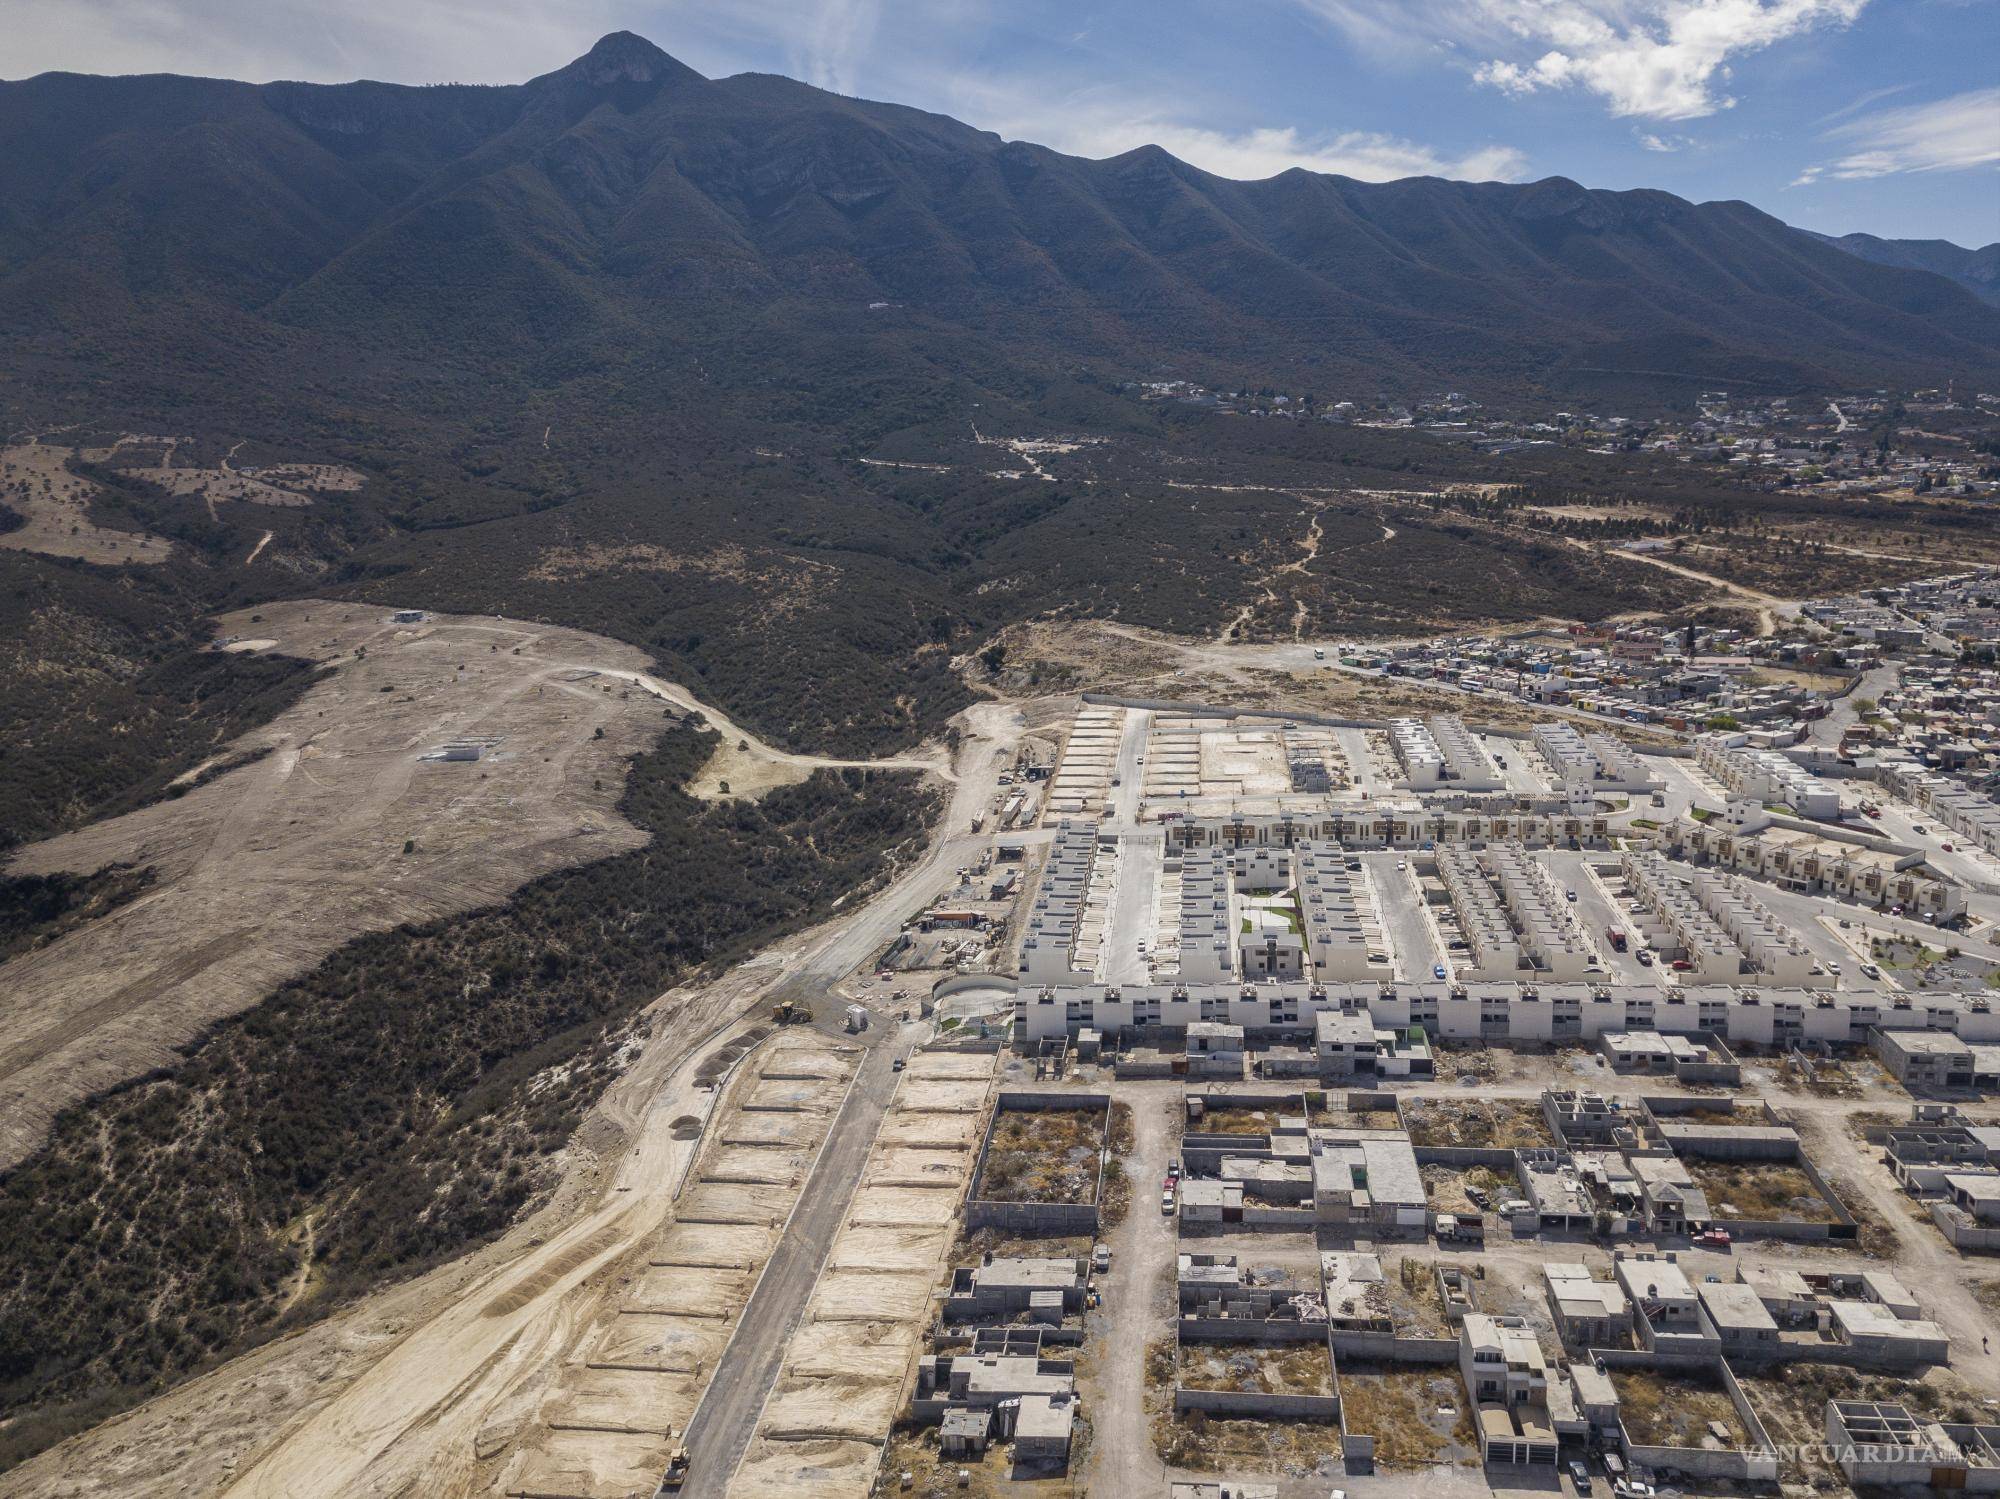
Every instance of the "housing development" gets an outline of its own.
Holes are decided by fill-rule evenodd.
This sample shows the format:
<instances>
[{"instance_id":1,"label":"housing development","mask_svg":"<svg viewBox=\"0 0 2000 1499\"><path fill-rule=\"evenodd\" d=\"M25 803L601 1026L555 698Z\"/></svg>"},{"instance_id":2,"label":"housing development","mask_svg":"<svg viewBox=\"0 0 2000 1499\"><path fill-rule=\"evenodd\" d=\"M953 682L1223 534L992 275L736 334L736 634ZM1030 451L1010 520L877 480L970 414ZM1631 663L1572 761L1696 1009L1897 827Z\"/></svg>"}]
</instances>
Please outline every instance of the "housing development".
<instances>
[{"instance_id":1,"label":"housing development","mask_svg":"<svg viewBox=\"0 0 2000 1499\"><path fill-rule=\"evenodd\" d=\"M1811 621L1801 633L1857 659L1827 691L1633 740L1587 718L1479 728L1477 708L1373 721L1105 695L1083 701L995 800L991 903L917 924L970 922L980 945L930 983L933 1021L955 1046L1000 1048L986 1144L966 1194L962 1256L877 1491L1025 1493L1114 1453L1165 1476L1119 1489L1188 1498L1406 1492L1417 1476L1455 1492L1769 1493L1910 1484L2000 1492L2000 1283L1976 1271L2000 1241L2000 859L1987 839L1985 720L1959 719L1944 756L1932 738L1880 733L1877 706L1940 674L1980 673L1919 629L1877 651ZM1913 619L1969 589L1963 583L1897 592ZM1042 1152L1042 1170L995 1156L1002 1141ZM1849 700L1865 679L1878 698L1859 714Z\"/></svg>"},{"instance_id":2,"label":"housing development","mask_svg":"<svg viewBox=\"0 0 2000 1499\"><path fill-rule=\"evenodd\" d=\"M643 1275L603 1304L529 1426L495 1446L499 1490L522 1499L690 1492L766 1495L1153 1493L1176 1499L1446 1493L1770 1494L1904 1485L2000 1492L2000 1278L1985 1271L2000 1236L2000 853L1966 829L1989 823L1987 720L1892 716L1882 707L1950 678L1962 704L1986 704L1976 653L1935 640L1937 600L1978 594L1978 580L1897 594L1921 629L1873 652L1829 622L1791 627L1855 666L1780 712L1629 731L1608 714L1492 724L1479 705L1378 719L1103 693L1025 701L954 800L953 859L822 1011L782 998L715 1096ZM1344 669L1308 642L1309 673Z\"/></svg>"}]
</instances>

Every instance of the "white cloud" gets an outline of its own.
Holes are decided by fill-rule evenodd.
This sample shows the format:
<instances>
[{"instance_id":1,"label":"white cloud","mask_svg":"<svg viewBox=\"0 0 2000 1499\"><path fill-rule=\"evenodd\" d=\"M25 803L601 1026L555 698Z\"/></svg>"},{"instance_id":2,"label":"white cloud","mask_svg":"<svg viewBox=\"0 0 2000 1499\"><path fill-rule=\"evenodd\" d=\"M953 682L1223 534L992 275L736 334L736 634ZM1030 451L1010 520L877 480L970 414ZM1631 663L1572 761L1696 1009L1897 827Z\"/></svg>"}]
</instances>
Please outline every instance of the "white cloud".
<instances>
[{"instance_id":1,"label":"white cloud","mask_svg":"<svg viewBox=\"0 0 2000 1499\"><path fill-rule=\"evenodd\" d=\"M174 72L262 81L278 78L338 82L361 77L400 82L515 82L562 65L623 21L620 0L571 0L559 7L520 0L348 0L336 6L317 0L3 0L7 43L0 53L0 76L18 78L53 69L102 73Z\"/></svg>"},{"instance_id":2,"label":"white cloud","mask_svg":"<svg viewBox=\"0 0 2000 1499\"><path fill-rule=\"evenodd\" d=\"M1665 137L1653 133L1641 132L1636 137L1638 144L1647 151L1658 153L1673 153L1681 149L1688 142L1682 137Z\"/></svg>"},{"instance_id":3,"label":"white cloud","mask_svg":"<svg viewBox=\"0 0 2000 1499\"><path fill-rule=\"evenodd\" d=\"M1444 155L1426 145L1379 132L1351 131L1315 137L1291 127L1262 127L1234 133L1156 119L1103 120L1076 130L1052 118L1041 131L1026 133L1068 153L1095 158L1116 155L1144 144L1155 144L1209 173L1234 179L1261 180L1295 168L1377 182L1415 176L1437 176L1471 180L1512 180L1524 174L1526 157L1511 146L1486 146L1455 156Z\"/></svg>"},{"instance_id":4,"label":"white cloud","mask_svg":"<svg viewBox=\"0 0 2000 1499\"><path fill-rule=\"evenodd\" d=\"M1102 160L1151 143L1216 176L1257 181L1295 168L1377 182L1412 176L1440 176L1468 180L1514 180L1526 174L1527 156L1513 146L1491 143L1454 151L1380 132L1364 130L1315 132L1288 125L1251 125L1233 130L1189 119L1183 103L1104 86L1065 91L1037 83L997 79L984 72L960 72L937 82L942 97L936 107L1009 139L1029 140L1071 155Z\"/></svg>"},{"instance_id":5,"label":"white cloud","mask_svg":"<svg viewBox=\"0 0 2000 1499\"><path fill-rule=\"evenodd\" d=\"M1297 0L1366 48L1381 51L1443 50L1479 59L1473 75L1481 83L1515 95L1578 87L1601 97L1614 115L1673 121L1709 115L1736 102L1717 88L1728 81L1730 60L1813 30L1854 21L1869 0Z\"/></svg>"},{"instance_id":6,"label":"white cloud","mask_svg":"<svg viewBox=\"0 0 2000 1499\"><path fill-rule=\"evenodd\" d=\"M2000 163L2000 87L1965 92L1929 103L1875 112L1825 133L1824 139L1844 145L1846 154L1806 167L1791 185L1804 187L1822 179L1863 180L1896 174L1965 170Z\"/></svg>"}]
</instances>

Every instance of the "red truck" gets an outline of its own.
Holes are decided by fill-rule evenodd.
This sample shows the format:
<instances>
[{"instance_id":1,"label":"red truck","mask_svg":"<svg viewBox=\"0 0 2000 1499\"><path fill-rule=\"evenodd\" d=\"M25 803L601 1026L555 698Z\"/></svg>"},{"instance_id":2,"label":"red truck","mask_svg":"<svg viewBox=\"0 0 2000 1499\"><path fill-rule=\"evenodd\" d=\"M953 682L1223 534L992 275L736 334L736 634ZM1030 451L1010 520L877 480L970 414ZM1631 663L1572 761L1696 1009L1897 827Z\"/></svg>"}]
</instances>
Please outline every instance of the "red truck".
<instances>
[{"instance_id":1,"label":"red truck","mask_svg":"<svg viewBox=\"0 0 2000 1499\"><path fill-rule=\"evenodd\" d=\"M1622 953L1628 950L1628 935L1621 929L1608 926L1605 930L1606 937L1614 951Z\"/></svg>"}]
</instances>

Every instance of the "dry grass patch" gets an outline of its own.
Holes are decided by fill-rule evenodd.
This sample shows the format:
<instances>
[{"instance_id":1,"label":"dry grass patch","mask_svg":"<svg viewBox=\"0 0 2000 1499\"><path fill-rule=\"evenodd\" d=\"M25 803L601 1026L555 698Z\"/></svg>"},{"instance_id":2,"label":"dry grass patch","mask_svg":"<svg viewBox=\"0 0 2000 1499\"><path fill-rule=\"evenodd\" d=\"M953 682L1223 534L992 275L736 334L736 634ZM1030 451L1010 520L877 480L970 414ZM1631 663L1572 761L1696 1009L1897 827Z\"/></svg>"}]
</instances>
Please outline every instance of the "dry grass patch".
<instances>
[{"instance_id":1,"label":"dry grass patch","mask_svg":"<svg viewBox=\"0 0 2000 1499\"><path fill-rule=\"evenodd\" d=\"M1375 1437L1377 1466L1392 1469L1422 1468L1444 1464L1477 1465L1476 1436L1461 1382L1450 1368L1343 1363L1338 1376L1344 1423L1348 1432Z\"/></svg>"},{"instance_id":2,"label":"dry grass patch","mask_svg":"<svg viewBox=\"0 0 2000 1499\"><path fill-rule=\"evenodd\" d=\"M1907 1125L1909 1117L1887 1110L1864 1110L1847 1115L1846 1129L1855 1139L1872 1146L1882 1145L1887 1131Z\"/></svg>"},{"instance_id":3,"label":"dry grass patch","mask_svg":"<svg viewBox=\"0 0 2000 1499\"><path fill-rule=\"evenodd\" d=\"M1721 1382L1709 1374L1613 1368L1610 1376L1619 1397L1619 1414L1633 1442L1647 1446L1717 1448L1718 1441L1708 1428L1714 1422L1729 1434L1721 1446L1739 1450L1748 1444L1750 1436Z\"/></svg>"},{"instance_id":4,"label":"dry grass patch","mask_svg":"<svg viewBox=\"0 0 2000 1499\"><path fill-rule=\"evenodd\" d=\"M1805 1066L1799 1065L1796 1059L1788 1059L1780 1069L1780 1084L1823 1098L1845 1099L1861 1097L1863 1091L1856 1077L1844 1063L1829 1059L1814 1060Z\"/></svg>"},{"instance_id":5,"label":"dry grass patch","mask_svg":"<svg viewBox=\"0 0 2000 1499\"><path fill-rule=\"evenodd\" d=\"M1248 1417L1224 1417L1196 1410L1177 1415L1169 1411L1154 1414L1152 1425L1155 1447L1162 1461L1171 1467L1211 1472L1291 1470L1333 1472L1343 1457L1341 1425L1335 1420L1270 1421Z\"/></svg>"},{"instance_id":6,"label":"dry grass patch","mask_svg":"<svg viewBox=\"0 0 2000 1499\"><path fill-rule=\"evenodd\" d=\"M1088 1258L1095 1242L1087 1235L1024 1236L1003 1234L991 1227L961 1236L953 1250L952 1262L955 1267L975 1267L987 1259L1040 1258Z\"/></svg>"},{"instance_id":7,"label":"dry grass patch","mask_svg":"<svg viewBox=\"0 0 2000 1499\"><path fill-rule=\"evenodd\" d=\"M1334 1393L1332 1360L1324 1343L1285 1345L1181 1343L1178 1383L1188 1389L1283 1395L1328 1396Z\"/></svg>"},{"instance_id":8,"label":"dry grass patch","mask_svg":"<svg viewBox=\"0 0 2000 1499\"><path fill-rule=\"evenodd\" d=\"M1376 1109L1356 1110L1341 1106L1316 1111L1312 1121L1316 1126L1333 1129L1372 1130L1392 1130L1398 1128L1397 1118L1393 1106Z\"/></svg>"},{"instance_id":9,"label":"dry grass patch","mask_svg":"<svg viewBox=\"0 0 2000 1499\"><path fill-rule=\"evenodd\" d=\"M1723 1103L1712 1105L1704 1105L1693 1110L1662 1115L1662 1124L1716 1127L1750 1127L1761 1121L1753 1110L1738 1110L1732 1105Z\"/></svg>"},{"instance_id":10,"label":"dry grass patch","mask_svg":"<svg viewBox=\"0 0 2000 1499\"><path fill-rule=\"evenodd\" d=\"M1517 1149L1550 1148L1556 1143L1537 1103L1526 1100L1493 1100L1430 1098L1414 1101L1405 1108L1412 1144L1428 1146Z\"/></svg>"},{"instance_id":11,"label":"dry grass patch","mask_svg":"<svg viewBox=\"0 0 2000 1499\"><path fill-rule=\"evenodd\" d=\"M1115 1100L1111 1105L1108 1126L1108 1151L1099 1210L1100 1232L1106 1232L1123 1222L1129 1211L1134 1195L1134 1183L1123 1161L1136 1149L1136 1124L1131 1104Z\"/></svg>"},{"instance_id":12,"label":"dry grass patch","mask_svg":"<svg viewBox=\"0 0 2000 1499\"><path fill-rule=\"evenodd\" d=\"M1737 1376L1747 1397L1774 1444L1797 1447L1796 1472L1781 1472L1787 1480L1796 1477L1818 1488L1840 1488L1838 1470L1818 1450L1824 1439L1824 1412L1828 1400L1858 1400L1901 1404L1920 1415L1948 1422L1989 1421L1991 1414L1980 1404L1979 1396L1946 1370L1938 1370L1922 1381L1866 1373L1839 1366L1801 1363L1776 1371Z\"/></svg>"},{"instance_id":13,"label":"dry grass patch","mask_svg":"<svg viewBox=\"0 0 2000 1499\"><path fill-rule=\"evenodd\" d=\"M1706 1194L1718 1221L1784 1221L1828 1223L1840 1221L1832 1205L1822 1196L1802 1168L1793 1164L1764 1161L1734 1162L1693 1159L1686 1162L1691 1176Z\"/></svg>"},{"instance_id":14,"label":"dry grass patch","mask_svg":"<svg viewBox=\"0 0 2000 1499\"><path fill-rule=\"evenodd\" d=\"M1271 1110L1239 1108L1207 1109L1202 1116L1189 1122L1189 1133L1201 1134L1242 1135L1266 1135L1278 1125L1278 1111Z\"/></svg>"},{"instance_id":15,"label":"dry grass patch","mask_svg":"<svg viewBox=\"0 0 2000 1499\"><path fill-rule=\"evenodd\" d=\"M1370 1293L1371 1301L1379 1294L1382 1298L1382 1309L1392 1320L1397 1335L1405 1337L1444 1338L1452 1335L1437 1285L1434 1261L1411 1257L1400 1261L1395 1280L1384 1280Z\"/></svg>"},{"instance_id":16,"label":"dry grass patch","mask_svg":"<svg viewBox=\"0 0 2000 1499\"><path fill-rule=\"evenodd\" d=\"M1089 1205L1095 1200L1105 1128L1105 1113L1096 1109L1006 1110L999 1114L992 1128L980 1194L985 1200Z\"/></svg>"}]
</instances>

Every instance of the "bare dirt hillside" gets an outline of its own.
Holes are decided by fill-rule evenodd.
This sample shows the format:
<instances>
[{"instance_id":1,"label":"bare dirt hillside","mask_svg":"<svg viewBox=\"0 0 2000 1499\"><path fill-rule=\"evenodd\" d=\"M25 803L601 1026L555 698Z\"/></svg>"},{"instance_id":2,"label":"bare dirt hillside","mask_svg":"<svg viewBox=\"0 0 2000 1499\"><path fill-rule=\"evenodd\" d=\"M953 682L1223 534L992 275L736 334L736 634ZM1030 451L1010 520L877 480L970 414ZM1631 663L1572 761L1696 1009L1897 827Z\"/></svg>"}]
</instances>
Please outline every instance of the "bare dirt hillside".
<instances>
[{"instance_id":1,"label":"bare dirt hillside","mask_svg":"<svg viewBox=\"0 0 2000 1499\"><path fill-rule=\"evenodd\" d=\"M20 850L9 866L16 873L89 872L118 861L154 869L154 884L141 898L0 970L0 1164L21 1158L64 1103L160 1064L206 1024L244 1008L354 935L492 903L534 876L638 846L642 836L615 812L627 756L651 744L673 706L633 680L647 663L636 649L575 631L487 618L434 617L401 626L382 608L308 601L263 607L222 621L233 648L283 652L323 663L334 671L278 719L229 746L218 765L258 756L166 802ZM445 743L480 743L478 761L431 759Z\"/></svg>"}]
</instances>

